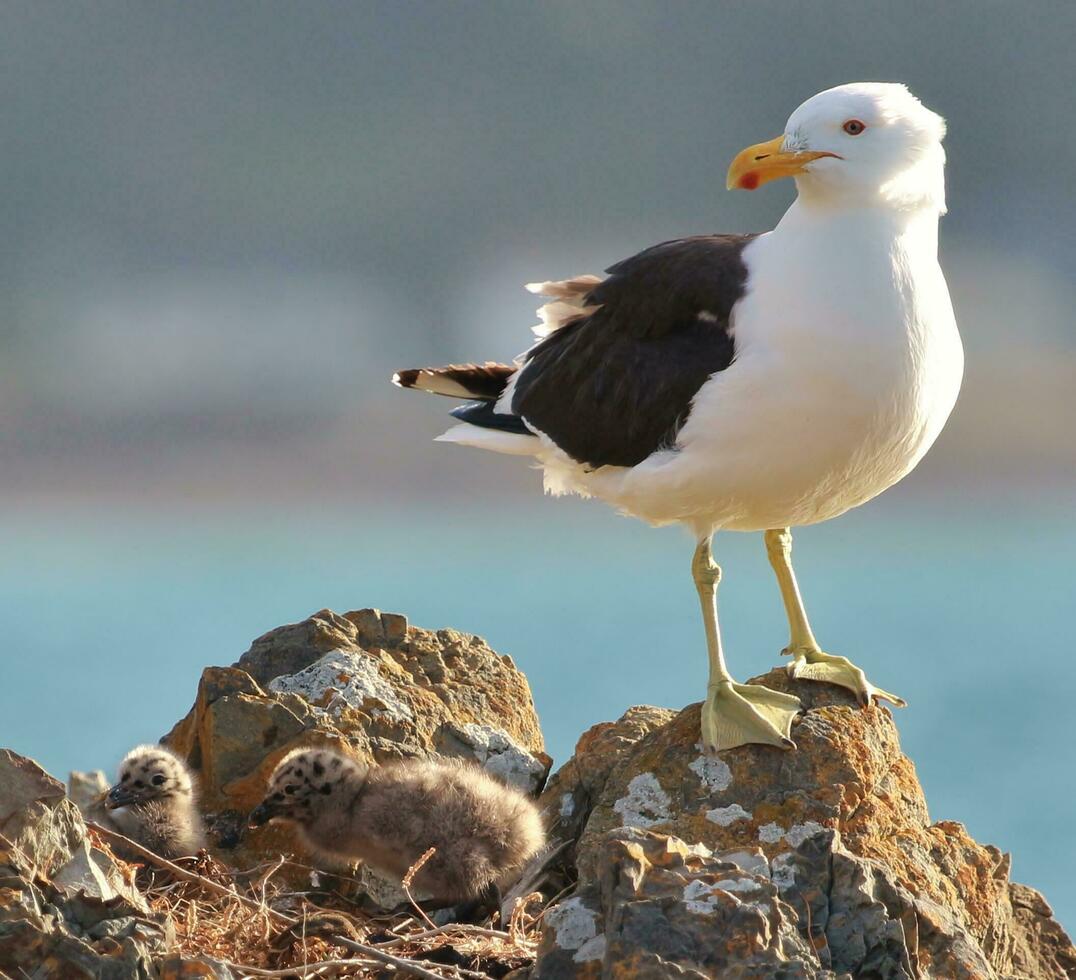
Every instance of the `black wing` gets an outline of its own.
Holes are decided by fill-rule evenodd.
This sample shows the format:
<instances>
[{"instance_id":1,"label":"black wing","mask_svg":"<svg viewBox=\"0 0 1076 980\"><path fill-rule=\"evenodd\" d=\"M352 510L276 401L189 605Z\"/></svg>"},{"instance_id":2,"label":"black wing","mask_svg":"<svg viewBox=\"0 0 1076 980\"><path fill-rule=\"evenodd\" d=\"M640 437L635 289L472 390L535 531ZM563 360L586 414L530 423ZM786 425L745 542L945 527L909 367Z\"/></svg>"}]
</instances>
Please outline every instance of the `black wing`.
<instances>
[{"instance_id":1,"label":"black wing","mask_svg":"<svg viewBox=\"0 0 1076 980\"><path fill-rule=\"evenodd\" d=\"M673 446L678 432L688 417L693 397L708 377L732 364L735 353L729 319L733 307L743 294L747 273L741 254L754 235L717 235L686 238L654 246L607 269L608 277L587 294L586 305L600 308L560 328L529 350L516 383L511 409L529 425L548 436L571 457L590 466L638 464L659 449Z\"/></svg>"}]
</instances>

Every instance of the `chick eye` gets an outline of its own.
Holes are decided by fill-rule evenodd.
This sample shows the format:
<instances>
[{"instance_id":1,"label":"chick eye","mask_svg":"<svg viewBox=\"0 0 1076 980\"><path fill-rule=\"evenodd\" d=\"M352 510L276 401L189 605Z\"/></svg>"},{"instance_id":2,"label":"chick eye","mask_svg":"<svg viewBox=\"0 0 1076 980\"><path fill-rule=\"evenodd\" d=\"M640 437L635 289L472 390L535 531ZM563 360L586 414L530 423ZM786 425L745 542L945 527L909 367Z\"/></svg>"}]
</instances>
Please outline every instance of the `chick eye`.
<instances>
[{"instance_id":1,"label":"chick eye","mask_svg":"<svg viewBox=\"0 0 1076 980\"><path fill-rule=\"evenodd\" d=\"M166 781L166 777L162 774L156 774L151 781L154 786L159 786L163 785Z\"/></svg>"},{"instance_id":2,"label":"chick eye","mask_svg":"<svg viewBox=\"0 0 1076 980\"><path fill-rule=\"evenodd\" d=\"M857 136L863 133L867 127L860 119L849 119L843 124L842 128L845 133L852 136Z\"/></svg>"},{"instance_id":3,"label":"chick eye","mask_svg":"<svg viewBox=\"0 0 1076 980\"><path fill-rule=\"evenodd\" d=\"M290 785L290 784L284 787L284 792L289 795L294 794L297 788L295 785Z\"/></svg>"}]
</instances>

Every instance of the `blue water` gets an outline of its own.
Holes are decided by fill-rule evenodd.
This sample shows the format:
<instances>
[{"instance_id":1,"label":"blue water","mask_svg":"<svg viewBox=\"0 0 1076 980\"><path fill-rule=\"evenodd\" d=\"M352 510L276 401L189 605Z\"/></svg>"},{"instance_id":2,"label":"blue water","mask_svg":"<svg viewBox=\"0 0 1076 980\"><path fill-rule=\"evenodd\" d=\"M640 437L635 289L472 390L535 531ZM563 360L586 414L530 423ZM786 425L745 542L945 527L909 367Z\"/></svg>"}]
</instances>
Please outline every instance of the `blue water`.
<instances>
[{"instance_id":1,"label":"blue water","mask_svg":"<svg viewBox=\"0 0 1076 980\"><path fill-rule=\"evenodd\" d=\"M525 511L331 510L308 516L293 511L154 513L22 511L0 525L0 743L32 756L62 778L70 768L112 768L127 746L159 736L189 709L203 665L232 663L261 632L326 606L342 611L369 605L405 613L417 625L474 631L514 659L530 678L551 754L562 763L587 725L617 717L628 705L645 702L678 708L701 697L705 682L705 659L696 598L688 573L691 543L678 529L652 530L588 503L534 499ZM906 696L911 707L896 713L905 750L915 762L935 819L961 819L976 838L1014 852L1013 876L1043 890L1063 922L1076 925L1076 850L1071 845L1075 809L1070 702L1076 674L1072 644L1076 529L1064 506L1034 510L1002 499L991 502L875 503L833 523L796 533L796 563L816 632L828 650L852 656L882 686ZM732 672L743 679L775 664L786 639L783 615L759 535L725 534L718 537L715 552L725 572L720 594L723 629Z\"/></svg>"}]
</instances>

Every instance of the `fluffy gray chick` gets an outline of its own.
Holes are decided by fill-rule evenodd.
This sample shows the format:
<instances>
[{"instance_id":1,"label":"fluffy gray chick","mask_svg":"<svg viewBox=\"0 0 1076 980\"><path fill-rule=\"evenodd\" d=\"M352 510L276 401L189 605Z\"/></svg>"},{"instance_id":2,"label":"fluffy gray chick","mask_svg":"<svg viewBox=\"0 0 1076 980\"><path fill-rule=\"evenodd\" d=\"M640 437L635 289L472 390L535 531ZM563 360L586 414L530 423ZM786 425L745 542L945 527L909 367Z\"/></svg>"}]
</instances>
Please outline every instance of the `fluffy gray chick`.
<instances>
[{"instance_id":1,"label":"fluffy gray chick","mask_svg":"<svg viewBox=\"0 0 1076 980\"><path fill-rule=\"evenodd\" d=\"M102 801L111 823L119 832L163 857L170 858L194 855L205 846L204 826L196 805L194 780L185 762L170 750L158 745L140 745L129 752L120 764L117 781Z\"/></svg>"},{"instance_id":2,"label":"fluffy gray chick","mask_svg":"<svg viewBox=\"0 0 1076 980\"><path fill-rule=\"evenodd\" d=\"M336 859L359 860L399 880L431 846L437 850L414 877L417 888L436 900L452 902L474 899L507 882L544 845L545 835L538 809L522 792L504 785L473 764L460 761L409 761L370 768L332 750L299 748L285 757L274 770L263 802L250 814L251 827L275 820L295 823L305 844L314 852Z\"/></svg>"}]
</instances>

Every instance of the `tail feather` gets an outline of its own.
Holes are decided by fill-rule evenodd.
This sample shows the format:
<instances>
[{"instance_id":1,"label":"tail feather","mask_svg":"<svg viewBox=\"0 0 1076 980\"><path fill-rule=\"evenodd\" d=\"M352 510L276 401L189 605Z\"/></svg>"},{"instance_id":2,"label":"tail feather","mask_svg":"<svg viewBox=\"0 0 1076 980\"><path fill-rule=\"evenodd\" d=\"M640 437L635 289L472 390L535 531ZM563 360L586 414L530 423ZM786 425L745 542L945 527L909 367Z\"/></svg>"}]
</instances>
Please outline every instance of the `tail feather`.
<instances>
[{"instance_id":1,"label":"tail feather","mask_svg":"<svg viewBox=\"0 0 1076 980\"><path fill-rule=\"evenodd\" d=\"M508 365L495 362L480 364L449 365L441 367L401 370L393 376L393 383L404 388L411 388L451 397L487 401L496 401L517 369L516 365Z\"/></svg>"}]
</instances>

